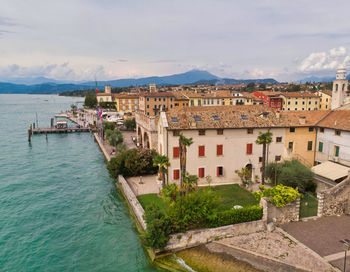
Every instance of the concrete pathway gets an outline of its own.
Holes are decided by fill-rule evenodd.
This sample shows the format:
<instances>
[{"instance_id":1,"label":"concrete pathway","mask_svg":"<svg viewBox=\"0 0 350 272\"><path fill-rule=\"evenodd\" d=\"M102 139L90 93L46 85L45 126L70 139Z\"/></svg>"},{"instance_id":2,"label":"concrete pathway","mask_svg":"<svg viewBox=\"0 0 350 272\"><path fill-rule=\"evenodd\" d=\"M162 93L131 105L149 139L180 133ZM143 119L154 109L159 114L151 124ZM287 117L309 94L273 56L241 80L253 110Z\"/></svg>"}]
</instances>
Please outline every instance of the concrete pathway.
<instances>
[{"instance_id":1,"label":"concrete pathway","mask_svg":"<svg viewBox=\"0 0 350 272\"><path fill-rule=\"evenodd\" d=\"M339 241L343 239L350 239L350 216L344 215L342 216L333 216L317 218L303 222L293 222L283 225L282 228L287 232L319 254L336 266L341 269L343 269L344 259L344 254L343 245ZM350 270L350 260L347 263L347 270Z\"/></svg>"},{"instance_id":2,"label":"concrete pathway","mask_svg":"<svg viewBox=\"0 0 350 272\"><path fill-rule=\"evenodd\" d=\"M161 181L158 181L158 179L157 175L150 175L146 176L142 176L134 177L127 178L127 181L130 186L136 195L150 194L153 193L158 194L160 191L161 185Z\"/></svg>"}]
</instances>

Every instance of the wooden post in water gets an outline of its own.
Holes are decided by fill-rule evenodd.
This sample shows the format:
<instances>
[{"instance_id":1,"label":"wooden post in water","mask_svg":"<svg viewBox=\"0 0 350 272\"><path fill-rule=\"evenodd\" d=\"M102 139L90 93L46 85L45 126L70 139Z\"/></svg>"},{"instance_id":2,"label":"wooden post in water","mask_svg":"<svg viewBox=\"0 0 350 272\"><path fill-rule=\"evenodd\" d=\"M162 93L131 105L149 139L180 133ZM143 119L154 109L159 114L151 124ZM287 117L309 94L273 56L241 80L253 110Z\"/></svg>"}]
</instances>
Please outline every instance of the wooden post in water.
<instances>
[{"instance_id":1,"label":"wooden post in water","mask_svg":"<svg viewBox=\"0 0 350 272\"><path fill-rule=\"evenodd\" d=\"M46 134L46 142L48 139L47 130L45 134Z\"/></svg>"},{"instance_id":2,"label":"wooden post in water","mask_svg":"<svg viewBox=\"0 0 350 272\"><path fill-rule=\"evenodd\" d=\"M35 121L33 124L33 129L35 129Z\"/></svg>"},{"instance_id":3,"label":"wooden post in water","mask_svg":"<svg viewBox=\"0 0 350 272\"><path fill-rule=\"evenodd\" d=\"M51 128L55 127L54 126L54 118L51 118Z\"/></svg>"},{"instance_id":4,"label":"wooden post in water","mask_svg":"<svg viewBox=\"0 0 350 272\"><path fill-rule=\"evenodd\" d=\"M32 124L30 124L30 129L28 131L28 142L31 142L32 130Z\"/></svg>"}]
</instances>

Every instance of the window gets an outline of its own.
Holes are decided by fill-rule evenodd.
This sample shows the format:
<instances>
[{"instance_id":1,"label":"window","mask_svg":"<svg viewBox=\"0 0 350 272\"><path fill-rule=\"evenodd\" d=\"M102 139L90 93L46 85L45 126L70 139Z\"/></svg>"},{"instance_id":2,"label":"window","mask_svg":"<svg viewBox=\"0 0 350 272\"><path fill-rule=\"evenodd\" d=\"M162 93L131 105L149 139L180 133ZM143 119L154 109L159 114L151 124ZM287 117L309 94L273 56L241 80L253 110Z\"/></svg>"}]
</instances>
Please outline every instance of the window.
<instances>
[{"instance_id":1,"label":"window","mask_svg":"<svg viewBox=\"0 0 350 272\"><path fill-rule=\"evenodd\" d=\"M263 162L262 161L262 157L259 157L259 163Z\"/></svg>"},{"instance_id":2,"label":"window","mask_svg":"<svg viewBox=\"0 0 350 272\"><path fill-rule=\"evenodd\" d=\"M223 129L217 129L217 135L223 135Z\"/></svg>"},{"instance_id":3,"label":"window","mask_svg":"<svg viewBox=\"0 0 350 272\"><path fill-rule=\"evenodd\" d=\"M163 99L164 103L166 100L164 97Z\"/></svg>"},{"instance_id":4,"label":"window","mask_svg":"<svg viewBox=\"0 0 350 272\"><path fill-rule=\"evenodd\" d=\"M155 103L157 100L157 98L154 98Z\"/></svg>"},{"instance_id":5,"label":"window","mask_svg":"<svg viewBox=\"0 0 350 272\"><path fill-rule=\"evenodd\" d=\"M218 166L217 169L217 177L223 176L223 167L222 166Z\"/></svg>"},{"instance_id":6,"label":"window","mask_svg":"<svg viewBox=\"0 0 350 272\"><path fill-rule=\"evenodd\" d=\"M173 178L174 180L178 180L180 175L180 170L178 169L174 169L173 172Z\"/></svg>"},{"instance_id":7,"label":"window","mask_svg":"<svg viewBox=\"0 0 350 272\"><path fill-rule=\"evenodd\" d=\"M297 108L295 108L295 111L297 111Z\"/></svg>"},{"instance_id":8,"label":"window","mask_svg":"<svg viewBox=\"0 0 350 272\"><path fill-rule=\"evenodd\" d=\"M147 108L149 108L149 105L147 105Z\"/></svg>"},{"instance_id":9,"label":"window","mask_svg":"<svg viewBox=\"0 0 350 272\"><path fill-rule=\"evenodd\" d=\"M200 178L204 178L205 176L205 168L201 167L202 168L198 168L198 177Z\"/></svg>"},{"instance_id":10,"label":"window","mask_svg":"<svg viewBox=\"0 0 350 272\"><path fill-rule=\"evenodd\" d=\"M339 151L340 147L339 146L335 146L334 155L335 157L339 157Z\"/></svg>"},{"instance_id":11,"label":"window","mask_svg":"<svg viewBox=\"0 0 350 272\"><path fill-rule=\"evenodd\" d=\"M174 122L178 122L178 118L176 117L171 117L171 121Z\"/></svg>"},{"instance_id":12,"label":"window","mask_svg":"<svg viewBox=\"0 0 350 272\"><path fill-rule=\"evenodd\" d=\"M323 142L319 142L318 152L319 150L319 152L323 152Z\"/></svg>"},{"instance_id":13,"label":"window","mask_svg":"<svg viewBox=\"0 0 350 272\"><path fill-rule=\"evenodd\" d=\"M299 102L295 101L295 105L298 105L298 103Z\"/></svg>"},{"instance_id":14,"label":"window","mask_svg":"<svg viewBox=\"0 0 350 272\"><path fill-rule=\"evenodd\" d=\"M179 136L180 135L180 131L178 130L174 130L173 132L173 136Z\"/></svg>"},{"instance_id":15,"label":"window","mask_svg":"<svg viewBox=\"0 0 350 272\"><path fill-rule=\"evenodd\" d=\"M302 101L302 105L305 105L305 101Z\"/></svg>"},{"instance_id":16,"label":"window","mask_svg":"<svg viewBox=\"0 0 350 272\"><path fill-rule=\"evenodd\" d=\"M282 143L282 137L276 137L276 142L280 143L281 141Z\"/></svg>"},{"instance_id":17,"label":"window","mask_svg":"<svg viewBox=\"0 0 350 272\"><path fill-rule=\"evenodd\" d=\"M314 128L313 127L309 127L309 132L313 132L314 130Z\"/></svg>"},{"instance_id":18,"label":"window","mask_svg":"<svg viewBox=\"0 0 350 272\"><path fill-rule=\"evenodd\" d=\"M291 127L290 130L291 133L294 133L295 132L295 128L293 127Z\"/></svg>"},{"instance_id":19,"label":"window","mask_svg":"<svg viewBox=\"0 0 350 272\"><path fill-rule=\"evenodd\" d=\"M201 118L199 116L195 116L194 119L196 121L201 121Z\"/></svg>"},{"instance_id":20,"label":"window","mask_svg":"<svg viewBox=\"0 0 350 272\"><path fill-rule=\"evenodd\" d=\"M213 116L213 119L216 120L220 120L219 116Z\"/></svg>"},{"instance_id":21,"label":"window","mask_svg":"<svg viewBox=\"0 0 350 272\"><path fill-rule=\"evenodd\" d=\"M290 101L288 101L288 105L290 105Z\"/></svg>"},{"instance_id":22,"label":"window","mask_svg":"<svg viewBox=\"0 0 350 272\"><path fill-rule=\"evenodd\" d=\"M248 117L245 115L241 115L241 118L244 120L248 120Z\"/></svg>"},{"instance_id":23,"label":"window","mask_svg":"<svg viewBox=\"0 0 350 272\"><path fill-rule=\"evenodd\" d=\"M308 151L311 151L312 149L313 141L308 141L307 148Z\"/></svg>"},{"instance_id":24,"label":"window","mask_svg":"<svg viewBox=\"0 0 350 272\"><path fill-rule=\"evenodd\" d=\"M308 104L311 105L311 101L310 100Z\"/></svg>"},{"instance_id":25,"label":"window","mask_svg":"<svg viewBox=\"0 0 350 272\"><path fill-rule=\"evenodd\" d=\"M288 148L291 152L293 149L293 142L289 142L288 144Z\"/></svg>"},{"instance_id":26,"label":"window","mask_svg":"<svg viewBox=\"0 0 350 272\"><path fill-rule=\"evenodd\" d=\"M205 135L205 130L202 130L202 129L198 131L198 135L202 136Z\"/></svg>"},{"instance_id":27,"label":"window","mask_svg":"<svg viewBox=\"0 0 350 272\"><path fill-rule=\"evenodd\" d=\"M200 157L204 157L205 155L205 147L203 144L202 146L198 146L198 156Z\"/></svg>"},{"instance_id":28,"label":"window","mask_svg":"<svg viewBox=\"0 0 350 272\"><path fill-rule=\"evenodd\" d=\"M252 154L252 152L253 144L249 143L248 145L247 143L246 150L246 154L249 154L247 155Z\"/></svg>"},{"instance_id":29,"label":"window","mask_svg":"<svg viewBox=\"0 0 350 272\"><path fill-rule=\"evenodd\" d=\"M252 128L248 128L247 131L248 134L253 134L253 129Z\"/></svg>"},{"instance_id":30,"label":"window","mask_svg":"<svg viewBox=\"0 0 350 272\"><path fill-rule=\"evenodd\" d=\"M147 98L147 101L149 101L149 98Z\"/></svg>"},{"instance_id":31,"label":"window","mask_svg":"<svg viewBox=\"0 0 350 272\"><path fill-rule=\"evenodd\" d=\"M341 135L341 131L339 130L335 130L335 134L336 136L340 136Z\"/></svg>"},{"instance_id":32,"label":"window","mask_svg":"<svg viewBox=\"0 0 350 272\"><path fill-rule=\"evenodd\" d=\"M180 148L178 147L173 147L173 158L179 158L180 152Z\"/></svg>"},{"instance_id":33,"label":"window","mask_svg":"<svg viewBox=\"0 0 350 272\"><path fill-rule=\"evenodd\" d=\"M320 133L324 133L324 128L320 128Z\"/></svg>"},{"instance_id":34,"label":"window","mask_svg":"<svg viewBox=\"0 0 350 272\"><path fill-rule=\"evenodd\" d=\"M279 155L280 156L275 156L275 161L278 162L276 161L281 161L281 156Z\"/></svg>"},{"instance_id":35,"label":"window","mask_svg":"<svg viewBox=\"0 0 350 272\"><path fill-rule=\"evenodd\" d=\"M223 155L223 145L217 145L217 156Z\"/></svg>"}]
</instances>

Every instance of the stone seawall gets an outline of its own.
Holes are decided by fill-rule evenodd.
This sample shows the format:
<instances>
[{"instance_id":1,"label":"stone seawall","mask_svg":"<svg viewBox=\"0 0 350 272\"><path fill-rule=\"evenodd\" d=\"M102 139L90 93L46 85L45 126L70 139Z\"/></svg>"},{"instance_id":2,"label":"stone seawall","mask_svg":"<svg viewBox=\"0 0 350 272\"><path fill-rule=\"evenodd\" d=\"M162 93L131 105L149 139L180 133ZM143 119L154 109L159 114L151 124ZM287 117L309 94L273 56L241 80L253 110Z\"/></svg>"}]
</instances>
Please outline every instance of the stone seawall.
<instances>
[{"instance_id":1,"label":"stone seawall","mask_svg":"<svg viewBox=\"0 0 350 272\"><path fill-rule=\"evenodd\" d=\"M167 251L176 251L207 243L216 240L237 235L246 234L265 230L264 224L262 220L247 222L215 228L207 228L192 230L190 230L184 233L178 233L170 235L170 238L168 244L165 249Z\"/></svg>"},{"instance_id":2,"label":"stone seawall","mask_svg":"<svg viewBox=\"0 0 350 272\"><path fill-rule=\"evenodd\" d=\"M145 213L143 208L129 185L123 176L119 175L118 177L118 181L117 181L120 186L121 189L136 218L138 222L145 231L146 228L146 224L143 218L144 214Z\"/></svg>"},{"instance_id":3,"label":"stone seawall","mask_svg":"<svg viewBox=\"0 0 350 272\"><path fill-rule=\"evenodd\" d=\"M108 162L109 162L111 158L110 156L104 147L104 146L100 138L99 138L97 133L94 133L94 137L98 144L104 156Z\"/></svg>"}]
</instances>

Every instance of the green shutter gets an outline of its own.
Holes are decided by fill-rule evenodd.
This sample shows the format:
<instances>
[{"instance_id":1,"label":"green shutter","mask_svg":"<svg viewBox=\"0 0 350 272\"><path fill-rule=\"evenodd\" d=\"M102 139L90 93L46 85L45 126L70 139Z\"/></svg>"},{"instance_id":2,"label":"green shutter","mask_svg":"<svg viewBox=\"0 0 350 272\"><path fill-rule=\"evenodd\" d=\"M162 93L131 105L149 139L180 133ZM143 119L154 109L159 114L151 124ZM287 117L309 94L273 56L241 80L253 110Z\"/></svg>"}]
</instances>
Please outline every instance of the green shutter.
<instances>
[{"instance_id":1,"label":"green shutter","mask_svg":"<svg viewBox=\"0 0 350 272\"><path fill-rule=\"evenodd\" d=\"M318 151L321 152L323 152L323 142L319 142L319 147Z\"/></svg>"},{"instance_id":2,"label":"green shutter","mask_svg":"<svg viewBox=\"0 0 350 272\"><path fill-rule=\"evenodd\" d=\"M335 146L335 157L339 157L339 148L340 150L339 146Z\"/></svg>"}]
</instances>

